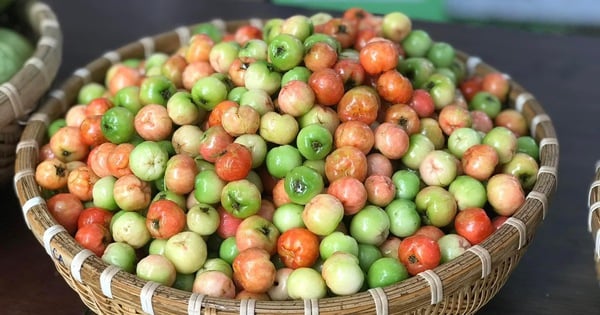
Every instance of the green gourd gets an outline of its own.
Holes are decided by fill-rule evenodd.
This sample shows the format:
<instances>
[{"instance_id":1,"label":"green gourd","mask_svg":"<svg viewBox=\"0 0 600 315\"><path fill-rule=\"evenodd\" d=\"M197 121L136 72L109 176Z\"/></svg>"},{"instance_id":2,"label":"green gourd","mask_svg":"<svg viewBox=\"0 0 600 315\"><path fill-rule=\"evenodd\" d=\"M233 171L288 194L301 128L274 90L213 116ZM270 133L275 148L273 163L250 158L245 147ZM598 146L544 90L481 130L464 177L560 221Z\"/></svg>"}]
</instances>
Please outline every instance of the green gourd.
<instances>
[{"instance_id":1,"label":"green gourd","mask_svg":"<svg viewBox=\"0 0 600 315\"><path fill-rule=\"evenodd\" d=\"M31 43L27 38L11 29L0 27L0 83L8 81L14 74L18 72L25 62L34 52L34 48Z\"/></svg>"}]
</instances>

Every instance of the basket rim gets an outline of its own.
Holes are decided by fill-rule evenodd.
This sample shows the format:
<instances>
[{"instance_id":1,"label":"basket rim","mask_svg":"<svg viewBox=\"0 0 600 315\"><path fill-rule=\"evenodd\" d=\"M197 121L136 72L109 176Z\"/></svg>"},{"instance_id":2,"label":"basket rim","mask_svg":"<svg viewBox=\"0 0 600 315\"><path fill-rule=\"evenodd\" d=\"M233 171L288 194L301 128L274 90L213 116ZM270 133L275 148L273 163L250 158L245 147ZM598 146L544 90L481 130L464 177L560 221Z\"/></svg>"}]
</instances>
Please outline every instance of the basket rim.
<instances>
[{"instance_id":1,"label":"basket rim","mask_svg":"<svg viewBox=\"0 0 600 315\"><path fill-rule=\"evenodd\" d=\"M32 44L34 44L34 50L32 54L24 63L18 72L13 75L8 81L0 84L0 128L18 120L24 118L36 108L39 100L52 85L60 66L62 55L62 33L58 19L51 7L43 1L35 0L27 0L17 6L18 12L32 32Z\"/></svg>"},{"instance_id":2,"label":"basket rim","mask_svg":"<svg viewBox=\"0 0 600 315\"><path fill-rule=\"evenodd\" d=\"M456 292L462 287L484 278L513 254L520 257L525 252L533 237L538 226L545 217L549 201L556 190L559 146L553 124L537 100L509 76L510 87L510 105L527 115L531 124L531 134L540 144L540 170L536 184L527 196L525 202L509 220L470 253L466 253L420 276L415 276L392 286L360 292L349 296L326 297L316 302L324 313L337 311L342 305L366 303L365 309L381 311L381 305L412 297L411 304L435 306L447 296ZM39 242L48 249L65 249L60 240L70 242L67 254L60 258L69 265L83 250L68 233L56 232L62 237L55 237L44 243L45 233L57 224L49 214L45 203L41 202L33 174L35 169L37 153L44 136L39 133L56 115L51 109L59 106L64 113L74 98L70 91L90 82L102 80L95 71L99 69L105 69L134 53L140 58L164 49L174 51L175 47L167 41L176 41L180 45L187 42L194 24L132 42L107 53L78 69L57 89L53 91L38 112L34 113L28 121L17 149L14 184L26 221ZM150 296L150 301L154 298L155 307L160 307L160 303L170 298L183 314L199 298L195 294L160 285ZM95 255L81 262L81 282L93 287L94 291L101 292L99 278L109 265ZM125 283L126 288L117 290L122 295L114 295L115 302L128 293L138 297L136 305L138 309L145 307L137 294L149 283L125 272L119 272L111 279ZM306 310L307 301L257 301L252 304L253 308L287 313L293 311L301 313ZM238 313L245 307L249 307L244 301L210 297L201 297L199 308L214 308L224 312ZM498 71L478 58L457 50L458 57L465 61L470 73ZM233 20L226 22L228 29L240 24L247 24L250 20ZM434 297L439 290L443 290L442 296ZM463 283L464 279L472 282Z\"/></svg>"}]
</instances>

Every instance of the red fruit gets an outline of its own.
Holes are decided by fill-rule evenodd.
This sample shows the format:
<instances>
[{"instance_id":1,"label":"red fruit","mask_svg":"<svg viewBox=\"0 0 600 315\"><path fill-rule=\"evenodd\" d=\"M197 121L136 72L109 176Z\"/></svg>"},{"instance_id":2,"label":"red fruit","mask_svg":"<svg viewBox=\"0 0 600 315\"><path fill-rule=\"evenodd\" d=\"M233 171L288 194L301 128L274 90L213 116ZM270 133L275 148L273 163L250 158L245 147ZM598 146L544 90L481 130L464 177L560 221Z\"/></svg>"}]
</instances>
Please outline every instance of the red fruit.
<instances>
[{"instance_id":1,"label":"red fruit","mask_svg":"<svg viewBox=\"0 0 600 315\"><path fill-rule=\"evenodd\" d=\"M366 44L364 48L359 51L359 59L366 72L373 75L378 74L395 69L398 63L399 55L397 49L391 41L387 40L375 40L377 41L372 41Z\"/></svg>"},{"instance_id":2,"label":"red fruit","mask_svg":"<svg viewBox=\"0 0 600 315\"><path fill-rule=\"evenodd\" d=\"M353 120L357 120L369 125L376 121L381 103L380 98L376 90L367 86L357 86L347 91L337 105L337 111L340 121L343 122Z\"/></svg>"},{"instance_id":3,"label":"red fruit","mask_svg":"<svg viewBox=\"0 0 600 315\"><path fill-rule=\"evenodd\" d=\"M481 208L468 208L460 211L456 216L454 225L457 233L465 238L473 245L479 244L494 232L495 228L485 210Z\"/></svg>"},{"instance_id":4,"label":"red fruit","mask_svg":"<svg viewBox=\"0 0 600 315\"><path fill-rule=\"evenodd\" d=\"M248 40L255 39L262 39L262 36L263 37L261 28L251 25L243 25L236 29L236 30L233 35L234 36L234 40L241 45L244 45Z\"/></svg>"},{"instance_id":5,"label":"red fruit","mask_svg":"<svg viewBox=\"0 0 600 315\"><path fill-rule=\"evenodd\" d=\"M340 75L336 71L331 68L324 68L314 72L310 75L308 83L315 93L316 103L327 106L332 106L337 104L344 95L344 84Z\"/></svg>"},{"instance_id":6,"label":"red fruit","mask_svg":"<svg viewBox=\"0 0 600 315\"><path fill-rule=\"evenodd\" d=\"M218 236L219 236L223 239L230 237L235 236L238 227L243 220L234 216L225 210L223 207L219 206L218 211L220 219L220 222L216 232Z\"/></svg>"},{"instance_id":7,"label":"red fruit","mask_svg":"<svg viewBox=\"0 0 600 315\"><path fill-rule=\"evenodd\" d=\"M275 279L276 269L270 258L270 254L264 249L254 247L241 251L235 258L232 264L234 280L238 287L252 293L265 293L273 286Z\"/></svg>"},{"instance_id":8,"label":"red fruit","mask_svg":"<svg viewBox=\"0 0 600 315\"><path fill-rule=\"evenodd\" d=\"M362 209L366 204L368 198L368 194L366 189L362 182L353 177L346 176L337 179L331 182L327 190L327 193L334 196L341 201L344 207L344 213L347 215L353 215Z\"/></svg>"},{"instance_id":9,"label":"red fruit","mask_svg":"<svg viewBox=\"0 0 600 315\"><path fill-rule=\"evenodd\" d=\"M350 59L342 59L337 61L333 68L341 77L345 87L347 89L357 86L362 85L365 79L366 75L364 69L358 60Z\"/></svg>"},{"instance_id":10,"label":"red fruit","mask_svg":"<svg viewBox=\"0 0 600 315\"><path fill-rule=\"evenodd\" d=\"M186 216L183 210L174 201L163 199L150 203L146 217L146 226L151 235L155 238L160 239L167 239L183 230L186 225Z\"/></svg>"},{"instance_id":11,"label":"red fruit","mask_svg":"<svg viewBox=\"0 0 600 315\"><path fill-rule=\"evenodd\" d=\"M419 228L413 235L421 235L426 236L436 241L440 239L441 237L445 235L445 233L439 228L435 226L431 225L424 225Z\"/></svg>"},{"instance_id":12,"label":"red fruit","mask_svg":"<svg viewBox=\"0 0 600 315\"><path fill-rule=\"evenodd\" d=\"M481 81L481 89L490 93L494 95L503 103L505 102L509 92L510 88L510 84L508 80L502 73L496 72L491 72L484 75Z\"/></svg>"},{"instance_id":13,"label":"red fruit","mask_svg":"<svg viewBox=\"0 0 600 315\"><path fill-rule=\"evenodd\" d=\"M398 258L406 267L409 274L413 276L421 272L435 268L440 264L441 256L440 248L437 242L427 236L419 235L415 235L403 239L398 249Z\"/></svg>"},{"instance_id":14,"label":"red fruit","mask_svg":"<svg viewBox=\"0 0 600 315\"><path fill-rule=\"evenodd\" d=\"M326 43L322 42L317 42L311 47L309 51L305 54L304 59L305 66L313 72L327 68L332 68L338 60L338 56L337 52L335 48Z\"/></svg>"},{"instance_id":15,"label":"red fruit","mask_svg":"<svg viewBox=\"0 0 600 315\"><path fill-rule=\"evenodd\" d=\"M463 95L466 101L469 102L473 97L476 94L482 89L482 77L477 75L468 78L459 84L459 88Z\"/></svg>"},{"instance_id":16,"label":"red fruit","mask_svg":"<svg viewBox=\"0 0 600 315\"><path fill-rule=\"evenodd\" d=\"M357 34L358 28L357 24L347 20L340 18L332 18L320 27L322 33L329 35L335 38L340 44L342 48L348 48L352 47L355 41Z\"/></svg>"},{"instance_id":17,"label":"red fruit","mask_svg":"<svg viewBox=\"0 0 600 315\"><path fill-rule=\"evenodd\" d=\"M325 162L325 173L328 180L332 182L339 178L347 176L353 177L362 182L366 179L367 173L367 161L366 156L360 149L350 146L346 146L344 147L338 148L327 156Z\"/></svg>"},{"instance_id":18,"label":"red fruit","mask_svg":"<svg viewBox=\"0 0 600 315\"><path fill-rule=\"evenodd\" d=\"M394 104L386 109L384 121L396 124L404 129L408 135L411 135L420 132L420 118L416 111L411 106L404 104Z\"/></svg>"},{"instance_id":19,"label":"red fruit","mask_svg":"<svg viewBox=\"0 0 600 315\"><path fill-rule=\"evenodd\" d=\"M82 122L80 126L80 130L81 138L82 142L89 146L95 147L99 145L108 141L104 135L101 128L102 115L92 115L86 117Z\"/></svg>"},{"instance_id":20,"label":"red fruit","mask_svg":"<svg viewBox=\"0 0 600 315\"><path fill-rule=\"evenodd\" d=\"M412 82L396 70L392 69L384 72L378 77L376 84L379 95L385 100L393 104L408 104L412 97L413 91Z\"/></svg>"},{"instance_id":21,"label":"red fruit","mask_svg":"<svg viewBox=\"0 0 600 315\"><path fill-rule=\"evenodd\" d=\"M113 213L105 209L97 207L92 207L86 208L80 213L78 220L78 229L81 229L84 225L93 224L100 224L106 227L109 227L111 220L113 216Z\"/></svg>"},{"instance_id":22,"label":"red fruit","mask_svg":"<svg viewBox=\"0 0 600 315\"><path fill-rule=\"evenodd\" d=\"M249 149L244 145L237 143L231 143L227 145L224 153L218 157L215 162L215 171L220 178L226 181L234 181L243 179L247 177L252 167L252 155Z\"/></svg>"},{"instance_id":23,"label":"red fruit","mask_svg":"<svg viewBox=\"0 0 600 315\"><path fill-rule=\"evenodd\" d=\"M80 245L87 249L91 250L94 254L98 256L102 256L105 250L108 245L112 240L110 232L108 228L101 224L96 223L92 223L83 226L79 229L77 231L74 238Z\"/></svg>"},{"instance_id":24,"label":"red fruit","mask_svg":"<svg viewBox=\"0 0 600 315\"><path fill-rule=\"evenodd\" d=\"M305 228L292 228L281 234L277 242L277 253L286 267L294 269L302 267L310 267L315 263L319 256L319 249L320 241L317 235Z\"/></svg>"},{"instance_id":25,"label":"red fruit","mask_svg":"<svg viewBox=\"0 0 600 315\"><path fill-rule=\"evenodd\" d=\"M73 194L69 193L60 193L50 197L47 201L47 206L50 213L58 223L64 227L71 235L74 235L76 231L79 217L84 208L83 204L79 198Z\"/></svg>"},{"instance_id":26,"label":"red fruit","mask_svg":"<svg viewBox=\"0 0 600 315\"><path fill-rule=\"evenodd\" d=\"M103 115L106 111L114 106L114 105L108 98L102 97L101 97L93 99L85 108L84 112L86 117L94 116L99 115Z\"/></svg>"}]
</instances>

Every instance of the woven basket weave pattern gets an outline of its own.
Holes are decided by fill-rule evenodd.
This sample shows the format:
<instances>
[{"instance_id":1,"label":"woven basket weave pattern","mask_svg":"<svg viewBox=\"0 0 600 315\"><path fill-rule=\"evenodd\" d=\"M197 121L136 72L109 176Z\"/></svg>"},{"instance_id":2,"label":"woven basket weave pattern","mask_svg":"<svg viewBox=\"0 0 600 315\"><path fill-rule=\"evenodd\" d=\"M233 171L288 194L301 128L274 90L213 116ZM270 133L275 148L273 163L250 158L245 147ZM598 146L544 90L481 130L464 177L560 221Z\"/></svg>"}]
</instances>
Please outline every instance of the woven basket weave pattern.
<instances>
[{"instance_id":1,"label":"woven basket weave pattern","mask_svg":"<svg viewBox=\"0 0 600 315\"><path fill-rule=\"evenodd\" d=\"M0 179L7 180L11 178L14 170L15 148L23 128L18 121L24 118L37 107L38 102L50 87L58 71L62 56L62 34L57 18L51 8L42 2L34 1L22 1L18 3L17 10L22 21L31 31L35 45L34 53L24 64L22 68L7 82L0 85Z\"/></svg>"},{"instance_id":2,"label":"woven basket weave pattern","mask_svg":"<svg viewBox=\"0 0 600 315\"><path fill-rule=\"evenodd\" d=\"M509 221L482 243L459 257L428 272L410 278L398 284L384 288L374 289L347 297L337 297L311 301L242 301L201 296L163 286L156 287L124 271L119 271L109 280L105 280L103 292L101 276L109 266L94 254L81 262L73 261L83 250L68 233L61 231L50 237L46 233L56 225L40 195L33 173L37 164L38 148L47 141L46 130L48 122L61 116L76 99L77 91L88 81L102 82L105 73L113 63L130 58L141 58L154 51L172 53L189 37L190 28L179 28L174 31L153 36L151 44L146 39L131 43L93 61L65 81L58 92L50 93L55 97L50 97L30 119L21 137L21 146L17 153L15 187L27 221L37 239L47 250L59 273L93 312L100 314L140 314L153 312L157 314L281 314L337 314L341 313L374 314L473 314L488 302L503 286L527 249L539 224L543 221L550 200L556 188L559 150L553 125L536 99L517 83L511 80L510 105L520 110L532 127L532 134L540 143L540 170L536 184L523 205ZM471 73L484 74L496 70L477 58L459 52L459 57L466 61ZM230 21L225 23L228 29L233 30L249 21Z\"/></svg>"}]
</instances>

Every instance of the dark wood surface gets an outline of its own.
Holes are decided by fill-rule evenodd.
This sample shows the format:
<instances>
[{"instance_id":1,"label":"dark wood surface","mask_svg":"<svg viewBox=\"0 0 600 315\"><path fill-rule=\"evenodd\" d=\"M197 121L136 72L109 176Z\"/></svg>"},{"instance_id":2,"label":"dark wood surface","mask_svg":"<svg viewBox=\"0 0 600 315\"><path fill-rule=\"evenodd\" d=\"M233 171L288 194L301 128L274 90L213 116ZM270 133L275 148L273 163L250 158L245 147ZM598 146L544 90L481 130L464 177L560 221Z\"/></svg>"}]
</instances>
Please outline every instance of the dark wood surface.
<instances>
[{"instance_id":1,"label":"dark wood surface","mask_svg":"<svg viewBox=\"0 0 600 315\"><path fill-rule=\"evenodd\" d=\"M600 314L600 291L594 268L592 236L587 230L587 192L593 176L594 164L600 157L600 113L599 62L600 38L586 36L541 34L512 29L417 22L414 27L426 29L435 40L446 41L507 73L536 97L551 117L558 134L561 152L557 193L552 200L546 220L541 224L528 251L502 290L481 310L479 314ZM179 26L205 21L215 18L234 19L284 17L299 13L308 14L315 12L250 2L174 1L69 1L47 0L58 16L64 35L64 55L57 82L61 82L76 69L99 57L105 52L145 36L167 31ZM0 220L0 234L2 253L0 260L0 314L82 314L86 309L77 296L58 275L43 248L26 228L10 179L2 188L2 216Z\"/></svg>"}]
</instances>

